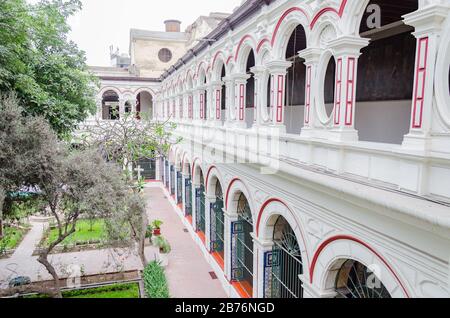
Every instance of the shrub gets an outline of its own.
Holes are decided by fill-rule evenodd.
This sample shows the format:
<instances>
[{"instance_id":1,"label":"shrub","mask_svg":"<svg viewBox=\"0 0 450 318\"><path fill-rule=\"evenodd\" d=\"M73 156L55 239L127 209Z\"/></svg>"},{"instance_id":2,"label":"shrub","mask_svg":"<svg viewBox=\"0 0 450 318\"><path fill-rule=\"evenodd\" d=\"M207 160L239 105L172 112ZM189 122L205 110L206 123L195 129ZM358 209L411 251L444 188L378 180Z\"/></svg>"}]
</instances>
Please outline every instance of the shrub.
<instances>
[{"instance_id":1,"label":"shrub","mask_svg":"<svg viewBox=\"0 0 450 318\"><path fill-rule=\"evenodd\" d=\"M144 283L144 287L147 297L152 298L170 298L169 292L168 285L164 270L158 262L154 261L149 263L144 270L143 275Z\"/></svg>"},{"instance_id":2,"label":"shrub","mask_svg":"<svg viewBox=\"0 0 450 318\"><path fill-rule=\"evenodd\" d=\"M161 253L165 254L169 254L171 251L171 246L169 242L162 236L158 236L155 240L155 245L159 248Z\"/></svg>"}]
</instances>

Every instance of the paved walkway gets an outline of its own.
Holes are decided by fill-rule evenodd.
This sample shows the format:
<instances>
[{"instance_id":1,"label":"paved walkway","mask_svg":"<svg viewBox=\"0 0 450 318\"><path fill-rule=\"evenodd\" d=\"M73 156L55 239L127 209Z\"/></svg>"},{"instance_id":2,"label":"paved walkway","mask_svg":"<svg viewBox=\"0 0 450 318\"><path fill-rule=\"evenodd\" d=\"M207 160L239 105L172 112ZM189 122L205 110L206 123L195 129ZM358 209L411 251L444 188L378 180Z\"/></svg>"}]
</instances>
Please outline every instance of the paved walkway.
<instances>
[{"instance_id":1,"label":"paved walkway","mask_svg":"<svg viewBox=\"0 0 450 318\"><path fill-rule=\"evenodd\" d=\"M149 220L159 219L163 221L162 234L170 241L172 248L172 252L169 258L169 265L166 270L171 296L177 298L197 297L202 298L220 298L227 297L219 281L213 280L209 274L212 270L204 258L200 250L188 233L184 232L184 226L165 195L162 189L157 187L145 189L145 195L147 200ZM85 275L131 270L142 269L140 259L126 250L110 250L106 249L52 255L48 258L62 277L67 277L73 265L79 266ZM43 266L37 261L37 257L31 255L42 237L45 224L41 223L32 223L32 228L11 257L7 259L0 259L0 288L5 288L11 278L18 276L28 276L33 281L47 280L52 278ZM153 247L146 247L146 255L149 261L156 258L157 250Z\"/></svg>"},{"instance_id":2,"label":"paved walkway","mask_svg":"<svg viewBox=\"0 0 450 318\"><path fill-rule=\"evenodd\" d=\"M209 273L213 270L205 259L200 249L192 239L189 233L184 231L185 227L169 202L165 196L164 191L160 188L151 187L144 190L149 203L149 220L159 219L163 221L162 230L162 235L167 238L170 243L172 248L172 252L169 259L169 265L166 270L171 296L175 298L223 298L227 297L219 280L213 280Z\"/></svg>"}]
</instances>

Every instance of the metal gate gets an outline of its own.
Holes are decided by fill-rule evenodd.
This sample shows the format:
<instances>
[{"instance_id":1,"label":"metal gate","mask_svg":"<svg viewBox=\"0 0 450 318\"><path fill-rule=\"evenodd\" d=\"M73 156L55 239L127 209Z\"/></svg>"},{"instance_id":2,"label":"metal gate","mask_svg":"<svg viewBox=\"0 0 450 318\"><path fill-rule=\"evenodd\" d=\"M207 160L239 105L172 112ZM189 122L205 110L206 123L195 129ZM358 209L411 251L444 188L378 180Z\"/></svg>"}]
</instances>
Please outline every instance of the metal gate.
<instances>
[{"instance_id":1,"label":"metal gate","mask_svg":"<svg viewBox=\"0 0 450 318\"><path fill-rule=\"evenodd\" d=\"M177 174L177 203L180 204L182 203L182 173L178 171Z\"/></svg>"},{"instance_id":2,"label":"metal gate","mask_svg":"<svg viewBox=\"0 0 450 318\"><path fill-rule=\"evenodd\" d=\"M251 296L252 295L253 279L253 240L250 233L253 233L253 225L251 212L247 200L242 193L238 203L238 221L232 223L232 280L239 283L244 290Z\"/></svg>"},{"instance_id":3,"label":"metal gate","mask_svg":"<svg viewBox=\"0 0 450 318\"><path fill-rule=\"evenodd\" d=\"M205 189L203 185L200 186L200 187L196 189L196 227L197 231L201 231L201 232L205 233L205 223L206 225L205 218Z\"/></svg>"},{"instance_id":4,"label":"metal gate","mask_svg":"<svg viewBox=\"0 0 450 318\"><path fill-rule=\"evenodd\" d=\"M169 189L169 177L170 179L169 171L169 163L166 159L165 164L165 184L167 189Z\"/></svg>"},{"instance_id":5,"label":"metal gate","mask_svg":"<svg viewBox=\"0 0 450 318\"><path fill-rule=\"evenodd\" d=\"M294 232L286 220L280 216L274 227L274 243L271 254L267 255L265 265L266 267L265 271L266 275L271 275L266 280L265 297L272 298L303 298L303 290L301 281L299 277L303 272L303 266L302 262L301 251Z\"/></svg>"},{"instance_id":6,"label":"metal gate","mask_svg":"<svg viewBox=\"0 0 450 318\"><path fill-rule=\"evenodd\" d=\"M145 180L152 180L156 179L156 164L155 159L145 158L141 159L139 159L137 163L137 168L141 169L140 173L139 171L141 177ZM134 168L133 170L136 177L138 176L137 172Z\"/></svg>"},{"instance_id":7,"label":"metal gate","mask_svg":"<svg viewBox=\"0 0 450 318\"><path fill-rule=\"evenodd\" d=\"M160 158L159 171L159 178L161 179L158 179L164 183L163 179L164 173L164 159L162 158Z\"/></svg>"},{"instance_id":8,"label":"metal gate","mask_svg":"<svg viewBox=\"0 0 450 318\"><path fill-rule=\"evenodd\" d=\"M224 260L224 215L223 211L224 203L222 198L216 198L216 203L211 203L210 212L210 217L211 221L210 225L211 249L212 252L217 252Z\"/></svg>"},{"instance_id":9,"label":"metal gate","mask_svg":"<svg viewBox=\"0 0 450 318\"><path fill-rule=\"evenodd\" d=\"M172 164L170 167L170 191L171 195L174 195L175 193L175 184L176 180L175 175L175 168Z\"/></svg>"},{"instance_id":10,"label":"metal gate","mask_svg":"<svg viewBox=\"0 0 450 318\"><path fill-rule=\"evenodd\" d=\"M188 179L185 179L185 212L186 216L192 216L192 181L190 178L186 178Z\"/></svg>"}]
</instances>

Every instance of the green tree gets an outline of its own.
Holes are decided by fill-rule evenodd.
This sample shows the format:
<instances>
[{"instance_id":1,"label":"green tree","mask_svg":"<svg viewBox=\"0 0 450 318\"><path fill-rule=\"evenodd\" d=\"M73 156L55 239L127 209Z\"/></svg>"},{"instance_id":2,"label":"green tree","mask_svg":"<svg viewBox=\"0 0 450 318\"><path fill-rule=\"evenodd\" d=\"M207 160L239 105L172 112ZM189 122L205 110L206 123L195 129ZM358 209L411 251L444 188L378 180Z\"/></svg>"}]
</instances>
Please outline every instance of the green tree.
<instances>
[{"instance_id":1,"label":"green tree","mask_svg":"<svg viewBox=\"0 0 450 318\"><path fill-rule=\"evenodd\" d=\"M24 0L1 0L0 5L0 92L14 91L21 100L24 108L24 114L34 116L42 116L47 120L60 137L75 129L78 123L83 121L96 110L95 99L96 79L88 70L84 53L67 36L70 29L66 19L81 9L81 2L77 0L42 0L36 4L29 4Z\"/></svg>"}]
</instances>

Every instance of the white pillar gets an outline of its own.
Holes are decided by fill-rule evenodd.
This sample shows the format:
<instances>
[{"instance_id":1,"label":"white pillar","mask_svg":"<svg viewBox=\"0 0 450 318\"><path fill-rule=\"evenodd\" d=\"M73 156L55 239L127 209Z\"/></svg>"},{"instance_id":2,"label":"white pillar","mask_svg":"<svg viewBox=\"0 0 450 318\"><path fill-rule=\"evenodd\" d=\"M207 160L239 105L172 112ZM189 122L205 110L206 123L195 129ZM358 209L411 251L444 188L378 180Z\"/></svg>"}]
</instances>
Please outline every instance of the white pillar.
<instances>
[{"instance_id":1,"label":"white pillar","mask_svg":"<svg viewBox=\"0 0 450 318\"><path fill-rule=\"evenodd\" d=\"M302 282L303 292L303 298L334 298L338 295L337 294L334 290L329 290L325 291L321 290L317 287L311 284L308 279L305 275L300 275L300 277L299 277Z\"/></svg>"},{"instance_id":2,"label":"white pillar","mask_svg":"<svg viewBox=\"0 0 450 318\"><path fill-rule=\"evenodd\" d=\"M358 141L358 134L355 128L355 121L354 121L357 78L358 59L361 54L361 49L370 44L368 39L352 36L342 36L328 43L333 52L336 60L335 104L334 108L333 117L334 128L332 130L332 134L331 138L336 141Z\"/></svg>"},{"instance_id":3,"label":"white pillar","mask_svg":"<svg viewBox=\"0 0 450 318\"><path fill-rule=\"evenodd\" d=\"M305 82L305 99L304 122L304 126L301 131L301 137L312 137L313 133L314 127L318 119L316 115L316 108L317 106L315 102L316 98L315 94L318 81L317 74L320 57L322 53L322 50L317 48L308 48L304 50L299 52L299 56L305 60L306 71Z\"/></svg>"},{"instance_id":4,"label":"white pillar","mask_svg":"<svg viewBox=\"0 0 450 318\"><path fill-rule=\"evenodd\" d=\"M236 213L231 214L227 212L224 207L223 211L224 213L224 259L225 275L228 281L231 281L232 276L231 273L231 267L232 251L231 251L232 223L237 221L238 217Z\"/></svg>"},{"instance_id":5,"label":"white pillar","mask_svg":"<svg viewBox=\"0 0 450 318\"><path fill-rule=\"evenodd\" d=\"M285 101L286 81L286 77L288 68L292 65L292 63L284 60L274 60L276 61L271 61L266 64L269 70L271 78L271 104L272 126L279 129L281 133L286 131L286 127L284 123L285 119Z\"/></svg>"},{"instance_id":6,"label":"white pillar","mask_svg":"<svg viewBox=\"0 0 450 318\"><path fill-rule=\"evenodd\" d=\"M225 121L225 125L228 126L232 125L236 118L235 99L236 101L235 92L235 85L233 77L229 76L230 77L225 77L223 78L225 82L226 88L226 108L225 117L226 115Z\"/></svg>"},{"instance_id":7,"label":"white pillar","mask_svg":"<svg viewBox=\"0 0 450 318\"><path fill-rule=\"evenodd\" d=\"M260 239L253 235L252 234L254 245L254 284L254 298L265 298L267 286L266 275L270 275L270 273L266 273L266 269L269 270L271 269L265 265L267 253L271 253L273 248L273 242L271 241L260 240Z\"/></svg>"},{"instance_id":8,"label":"white pillar","mask_svg":"<svg viewBox=\"0 0 450 318\"><path fill-rule=\"evenodd\" d=\"M415 27L414 35L417 39L416 54L416 60L414 82L414 88L412 100L410 133L404 137L403 147L407 149L425 151L429 149L431 140L430 136L432 123L432 113L435 73L437 53L439 48L441 34L443 31L443 23L447 17L450 10L450 6L434 4L404 16L406 24L411 25Z\"/></svg>"},{"instance_id":9,"label":"white pillar","mask_svg":"<svg viewBox=\"0 0 450 318\"><path fill-rule=\"evenodd\" d=\"M235 85L235 102L236 108L235 119L236 117L235 127L240 128L245 128L247 127L245 119L246 105L246 89L247 81L251 76L247 74L233 74L233 77Z\"/></svg>"}]
</instances>

